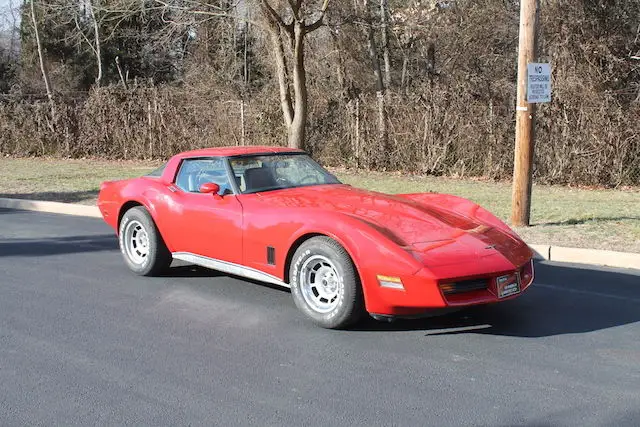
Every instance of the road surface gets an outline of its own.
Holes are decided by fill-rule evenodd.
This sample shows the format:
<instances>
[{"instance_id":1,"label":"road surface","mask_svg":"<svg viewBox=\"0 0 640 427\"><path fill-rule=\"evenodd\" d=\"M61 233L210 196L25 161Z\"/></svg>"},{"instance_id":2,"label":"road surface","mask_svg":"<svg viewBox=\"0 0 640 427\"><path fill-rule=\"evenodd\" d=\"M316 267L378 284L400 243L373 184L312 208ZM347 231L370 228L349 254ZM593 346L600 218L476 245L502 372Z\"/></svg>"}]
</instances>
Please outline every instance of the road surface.
<instances>
[{"instance_id":1,"label":"road surface","mask_svg":"<svg viewBox=\"0 0 640 427\"><path fill-rule=\"evenodd\" d=\"M297 311L287 291L189 266L177 266L166 278L137 278L124 267L113 232L98 219L0 209L0 425L205 425L460 426L464 425L599 426L640 426L640 272L538 263L536 284L521 298L495 306L470 309L443 317L389 324L368 321L351 331L327 331L314 326Z\"/></svg>"}]
</instances>

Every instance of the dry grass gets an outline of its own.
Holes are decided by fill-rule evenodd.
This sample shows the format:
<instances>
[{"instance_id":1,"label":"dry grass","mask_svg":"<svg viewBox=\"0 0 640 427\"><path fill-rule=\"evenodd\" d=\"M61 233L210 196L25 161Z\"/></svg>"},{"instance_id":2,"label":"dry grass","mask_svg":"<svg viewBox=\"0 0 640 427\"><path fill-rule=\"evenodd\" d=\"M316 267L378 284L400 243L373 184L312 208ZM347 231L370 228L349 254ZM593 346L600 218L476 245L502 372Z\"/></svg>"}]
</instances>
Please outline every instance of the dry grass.
<instances>
[{"instance_id":1,"label":"dry grass","mask_svg":"<svg viewBox=\"0 0 640 427\"><path fill-rule=\"evenodd\" d=\"M533 189L532 227L516 230L530 243L575 247L598 248L640 253L640 189L618 190L599 190L539 185ZM105 180L121 179L140 175L156 167L158 162L134 162L91 160L72 160L0 158L0 197L15 197L89 204L94 203L100 183ZM356 186L389 193L400 193L434 191L454 194L471 199L484 206L503 219L509 219L511 187L509 182L493 182L390 173L354 171L335 169L334 173L346 183Z\"/></svg>"},{"instance_id":2,"label":"dry grass","mask_svg":"<svg viewBox=\"0 0 640 427\"><path fill-rule=\"evenodd\" d=\"M109 161L78 159L68 160L37 158L6 158L0 158L0 197L10 197L90 204L95 202L100 183L107 180L123 179L141 175L153 169L158 163L149 162Z\"/></svg>"}]
</instances>

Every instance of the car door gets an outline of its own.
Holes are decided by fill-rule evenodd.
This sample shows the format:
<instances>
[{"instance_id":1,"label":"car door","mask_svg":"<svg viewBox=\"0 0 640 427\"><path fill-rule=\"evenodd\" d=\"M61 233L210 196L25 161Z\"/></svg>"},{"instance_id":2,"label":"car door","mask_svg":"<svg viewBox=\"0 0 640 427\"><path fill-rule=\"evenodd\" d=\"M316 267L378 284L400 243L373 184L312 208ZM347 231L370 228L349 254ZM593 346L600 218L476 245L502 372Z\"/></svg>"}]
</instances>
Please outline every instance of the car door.
<instances>
[{"instance_id":1,"label":"car door","mask_svg":"<svg viewBox=\"0 0 640 427\"><path fill-rule=\"evenodd\" d=\"M173 201L176 205L175 209L181 212L175 216L176 223L172 224L170 238L174 252L185 252L199 256L238 264L242 263L242 206L231 189L225 164L226 160L221 158L183 159L176 176ZM203 193L199 191L202 184L213 181L220 186L219 194Z\"/></svg>"}]
</instances>

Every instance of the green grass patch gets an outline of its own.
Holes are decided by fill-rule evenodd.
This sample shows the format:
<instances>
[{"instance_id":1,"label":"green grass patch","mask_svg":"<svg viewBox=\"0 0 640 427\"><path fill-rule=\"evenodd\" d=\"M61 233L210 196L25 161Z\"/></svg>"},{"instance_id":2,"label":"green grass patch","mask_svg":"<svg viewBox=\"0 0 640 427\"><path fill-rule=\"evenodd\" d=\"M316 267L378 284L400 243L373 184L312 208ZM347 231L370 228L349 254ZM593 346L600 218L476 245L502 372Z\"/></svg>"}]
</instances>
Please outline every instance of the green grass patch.
<instances>
[{"instance_id":1,"label":"green grass patch","mask_svg":"<svg viewBox=\"0 0 640 427\"><path fill-rule=\"evenodd\" d=\"M533 187L532 208L532 227L518 228L518 232L530 243L575 247L598 248L640 253L640 189L611 190L574 188L559 186L538 186ZM158 162L107 161L101 160L69 160L30 158L0 158L0 197L11 197L91 204L95 201L101 181L128 178L144 174L159 166ZM413 175L334 169L334 173L344 182L355 186L388 193L432 192L449 193L470 199L484 206L504 220L508 220L511 207L511 184L507 182L498 182Z\"/></svg>"},{"instance_id":2,"label":"green grass patch","mask_svg":"<svg viewBox=\"0 0 640 427\"><path fill-rule=\"evenodd\" d=\"M124 179L142 175L157 166L157 162L148 162L108 161L87 159L69 160L38 158L6 158L0 158L0 197L9 197L89 204L95 203L100 184L106 180Z\"/></svg>"}]
</instances>

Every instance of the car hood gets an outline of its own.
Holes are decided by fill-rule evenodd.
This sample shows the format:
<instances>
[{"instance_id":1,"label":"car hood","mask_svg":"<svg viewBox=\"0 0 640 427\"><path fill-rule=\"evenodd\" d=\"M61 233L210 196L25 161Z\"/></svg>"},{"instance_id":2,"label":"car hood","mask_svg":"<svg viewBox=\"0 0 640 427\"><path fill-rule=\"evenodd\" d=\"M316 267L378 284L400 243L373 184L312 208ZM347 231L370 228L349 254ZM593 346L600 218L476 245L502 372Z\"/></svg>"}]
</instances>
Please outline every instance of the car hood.
<instances>
[{"instance_id":1,"label":"car hood","mask_svg":"<svg viewBox=\"0 0 640 427\"><path fill-rule=\"evenodd\" d=\"M487 256L501 255L517 266L527 261L531 254L526 244L514 235L485 223L478 219L463 215L447 208L437 201L426 203L421 203L400 195L391 195L359 189L346 185L323 185L306 187L261 193L262 200L273 206L322 209L349 215L369 225L380 232L403 248L419 255L426 265L444 265L448 263L461 263Z\"/></svg>"}]
</instances>

